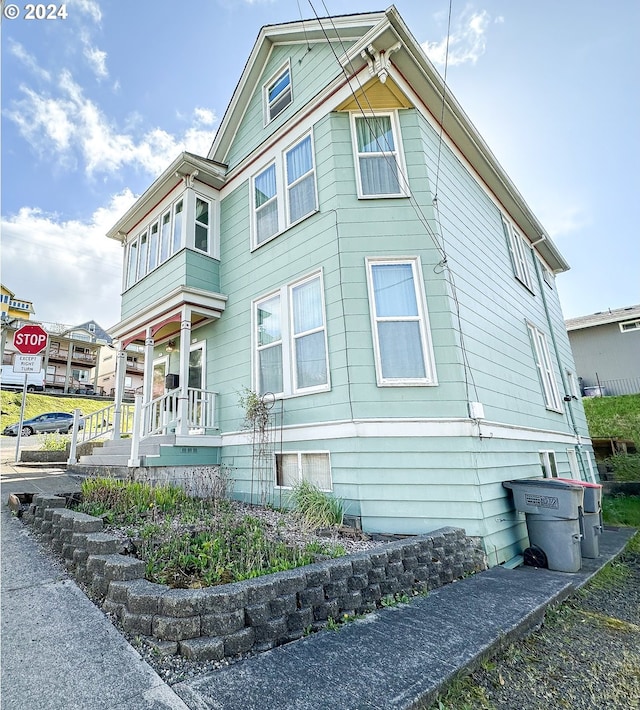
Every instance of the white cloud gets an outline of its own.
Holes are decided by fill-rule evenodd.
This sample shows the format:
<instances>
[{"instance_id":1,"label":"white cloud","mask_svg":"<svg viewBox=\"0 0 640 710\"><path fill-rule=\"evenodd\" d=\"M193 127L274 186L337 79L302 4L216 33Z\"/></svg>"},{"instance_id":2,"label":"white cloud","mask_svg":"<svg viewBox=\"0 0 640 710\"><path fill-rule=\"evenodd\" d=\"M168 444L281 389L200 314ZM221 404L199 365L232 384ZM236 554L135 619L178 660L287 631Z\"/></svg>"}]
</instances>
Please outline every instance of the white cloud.
<instances>
[{"instance_id":1,"label":"white cloud","mask_svg":"<svg viewBox=\"0 0 640 710\"><path fill-rule=\"evenodd\" d=\"M125 166L141 169L153 176L158 175L183 150L206 156L215 132L210 127L216 116L211 110L200 107L195 109L192 122L182 136L175 136L156 126L142 135L119 131L107 118L96 103L85 96L81 86L75 82L69 71L62 71L57 88L59 94L54 97L37 92L25 86L20 87L24 98L15 102L5 111L5 115L16 124L21 134L36 150L44 155L55 154L64 166L80 161L88 175L113 174Z\"/></svg>"},{"instance_id":2,"label":"white cloud","mask_svg":"<svg viewBox=\"0 0 640 710\"><path fill-rule=\"evenodd\" d=\"M561 238L581 231L588 227L592 224L592 218L588 210L582 206L569 204L564 202L553 207L551 204L543 205L538 211L541 221L553 239Z\"/></svg>"},{"instance_id":3,"label":"white cloud","mask_svg":"<svg viewBox=\"0 0 640 710\"><path fill-rule=\"evenodd\" d=\"M108 72L106 64L107 53L95 47L91 46L87 40L84 44L83 53L93 71L98 79L108 78Z\"/></svg>"},{"instance_id":4,"label":"white cloud","mask_svg":"<svg viewBox=\"0 0 640 710\"><path fill-rule=\"evenodd\" d=\"M106 205L95 210L89 221L61 220L55 215L47 214L36 208L23 206L16 215L2 218L4 272L2 281L19 296L33 301L36 320L74 325L94 318L105 329L119 321L122 261L122 248L118 242L106 238L105 233L134 202L135 196L128 190L111 197Z\"/></svg>"},{"instance_id":5,"label":"white cloud","mask_svg":"<svg viewBox=\"0 0 640 710\"><path fill-rule=\"evenodd\" d=\"M427 55L436 65L444 66L446 62L450 66L468 63L475 64L484 53L486 49L486 34L492 18L486 10L476 11L468 4L452 25L448 41L446 36L438 42L423 42L422 47ZM498 17L497 21L503 19Z\"/></svg>"},{"instance_id":6,"label":"white cloud","mask_svg":"<svg viewBox=\"0 0 640 710\"><path fill-rule=\"evenodd\" d=\"M34 56L27 51L21 43L17 42L11 38L8 38L8 44L9 52L22 62L24 66L28 68L33 73L43 79L50 81L51 77L50 73L46 70L39 66Z\"/></svg>"},{"instance_id":7,"label":"white cloud","mask_svg":"<svg viewBox=\"0 0 640 710\"><path fill-rule=\"evenodd\" d=\"M95 0L67 0L67 5L78 9L83 14L88 16L94 23L99 24L102 19L102 13L99 2Z\"/></svg>"}]
</instances>

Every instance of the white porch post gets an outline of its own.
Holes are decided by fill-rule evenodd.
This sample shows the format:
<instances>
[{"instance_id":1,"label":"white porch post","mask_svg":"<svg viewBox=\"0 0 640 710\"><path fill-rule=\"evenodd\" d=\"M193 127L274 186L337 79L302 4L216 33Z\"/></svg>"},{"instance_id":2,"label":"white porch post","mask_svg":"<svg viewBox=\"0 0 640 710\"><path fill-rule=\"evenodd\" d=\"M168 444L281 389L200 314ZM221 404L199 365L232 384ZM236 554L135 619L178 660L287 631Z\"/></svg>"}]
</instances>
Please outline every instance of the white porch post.
<instances>
[{"instance_id":1,"label":"white porch post","mask_svg":"<svg viewBox=\"0 0 640 710\"><path fill-rule=\"evenodd\" d=\"M153 398L154 344L155 346L153 335L150 327L148 327L146 332L144 358L143 388L142 403L147 405ZM151 427L151 422L142 420L139 424L147 434ZM147 414L146 420L151 409L146 408Z\"/></svg>"},{"instance_id":2,"label":"white porch post","mask_svg":"<svg viewBox=\"0 0 640 710\"><path fill-rule=\"evenodd\" d=\"M176 434L180 436L187 436L189 431L188 422L188 393L189 365L191 330L191 310L185 307L182 310L182 314L180 326L180 367L179 371L180 393L178 400L178 426Z\"/></svg>"},{"instance_id":3,"label":"white porch post","mask_svg":"<svg viewBox=\"0 0 640 710\"><path fill-rule=\"evenodd\" d=\"M116 357L114 409L113 439L120 439L122 432L122 403L124 391L124 385L126 370L126 353L119 342Z\"/></svg>"},{"instance_id":4,"label":"white porch post","mask_svg":"<svg viewBox=\"0 0 640 710\"><path fill-rule=\"evenodd\" d=\"M151 333L151 329L148 327L145 342L144 363L143 384L143 401L146 405L153 397L153 371L154 349L154 339Z\"/></svg>"}]
</instances>

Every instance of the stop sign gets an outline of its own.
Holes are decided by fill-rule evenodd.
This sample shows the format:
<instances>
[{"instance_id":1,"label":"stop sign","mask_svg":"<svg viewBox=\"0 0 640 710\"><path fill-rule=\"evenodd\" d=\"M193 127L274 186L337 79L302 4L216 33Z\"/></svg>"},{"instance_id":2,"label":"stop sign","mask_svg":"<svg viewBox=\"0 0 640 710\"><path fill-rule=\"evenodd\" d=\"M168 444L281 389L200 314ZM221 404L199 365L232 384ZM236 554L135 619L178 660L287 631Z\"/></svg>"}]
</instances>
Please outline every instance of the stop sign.
<instances>
[{"instance_id":1,"label":"stop sign","mask_svg":"<svg viewBox=\"0 0 640 710\"><path fill-rule=\"evenodd\" d=\"M32 324L28 325L24 325L15 332L13 341L16 349L22 354L34 355L40 353L46 348L48 336L47 332L39 324Z\"/></svg>"}]
</instances>

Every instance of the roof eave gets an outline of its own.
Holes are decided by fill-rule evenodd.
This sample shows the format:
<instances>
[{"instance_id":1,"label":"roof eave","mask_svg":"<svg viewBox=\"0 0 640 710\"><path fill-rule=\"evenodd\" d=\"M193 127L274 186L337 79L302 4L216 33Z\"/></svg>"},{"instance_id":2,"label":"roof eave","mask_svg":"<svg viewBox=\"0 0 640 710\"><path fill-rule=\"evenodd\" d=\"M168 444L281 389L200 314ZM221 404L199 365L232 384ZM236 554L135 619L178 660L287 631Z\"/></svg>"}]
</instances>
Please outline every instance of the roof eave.
<instances>
[{"instance_id":1,"label":"roof eave","mask_svg":"<svg viewBox=\"0 0 640 710\"><path fill-rule=\"evenodd\" d=\"M177 185L179 180L197 170L199 179L206 178L206 183L219 190L224 184L225 178L226 166L188 152L182 152L133 204L118 221L105 235L109 238L123 242L131 228Z\"/></svg>"}]
</instances>

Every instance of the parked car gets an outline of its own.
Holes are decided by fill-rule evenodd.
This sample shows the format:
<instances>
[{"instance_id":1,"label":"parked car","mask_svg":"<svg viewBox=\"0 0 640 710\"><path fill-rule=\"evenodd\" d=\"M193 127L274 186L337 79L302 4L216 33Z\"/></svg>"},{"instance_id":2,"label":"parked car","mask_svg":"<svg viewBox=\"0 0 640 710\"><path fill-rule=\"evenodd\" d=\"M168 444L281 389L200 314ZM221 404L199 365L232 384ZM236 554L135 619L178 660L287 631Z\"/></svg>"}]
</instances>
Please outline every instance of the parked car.
<instances>
[{"instance_id":1,"label":"parked car","mask_svg":"<svg viewBox=\"0 0 640 710\"><path fill-rule=\"evenodd\" d=\"M73 428L73 414L58 412L52 412L50 413L45 413L24 421L22 429L22 436L28 436L39 433L49 433L53 432L70 433ZM19 422L5 427L3 435L13 436L17 436L19 427ZM84 425L84 421L81 417L79 423L79 428L82 429Z\"/></svg>"}]
</instances>

